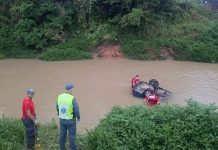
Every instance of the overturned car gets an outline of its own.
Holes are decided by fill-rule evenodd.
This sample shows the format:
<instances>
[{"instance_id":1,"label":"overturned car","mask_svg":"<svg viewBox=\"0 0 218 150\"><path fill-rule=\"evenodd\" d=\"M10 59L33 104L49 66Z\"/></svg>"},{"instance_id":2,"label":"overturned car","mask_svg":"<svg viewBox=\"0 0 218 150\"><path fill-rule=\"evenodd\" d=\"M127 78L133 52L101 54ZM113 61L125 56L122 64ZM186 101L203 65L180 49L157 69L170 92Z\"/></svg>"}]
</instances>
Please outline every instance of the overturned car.
<instances>
[{"instance_id":1,"label":"overturned car","mask_svg":"<svg viewBox=\"0 0 218 150\"><path fill-rule=\"evenodd\" d=\"M134 86L132 90L132 92L133 96L141 98L145 98L148 93L152 91L158 96L160 101L165 101L170 97L171 93L171 92L160 87L159 86L159 82L157 80L153 79L151 79L148 83L143 81L141 81Z\"/></svg>"}]
</instances>

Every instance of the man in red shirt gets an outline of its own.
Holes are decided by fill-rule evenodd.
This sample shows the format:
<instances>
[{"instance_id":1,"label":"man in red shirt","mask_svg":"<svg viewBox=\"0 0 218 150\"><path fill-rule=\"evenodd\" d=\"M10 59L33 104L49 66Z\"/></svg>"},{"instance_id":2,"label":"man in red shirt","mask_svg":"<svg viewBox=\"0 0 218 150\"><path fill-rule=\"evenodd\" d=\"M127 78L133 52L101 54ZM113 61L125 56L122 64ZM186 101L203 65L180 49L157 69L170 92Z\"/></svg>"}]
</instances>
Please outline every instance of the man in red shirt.
<instances>
[{"instance_id":1,"label":"man in red shirt","mask_svg":"<svg viewBox=\"0 0 218 150\"><path fill-rule=\"evenodd\" d=\"M132 78L131 83L131 87L133 88L139 81L140 83L139 75L136 75L136 76Z\"/></svg>"},{"instance_id":2,"label":"man in red shirt","mask_svg":"<svg viewBox=\"0 0 218 150\"><path fill-rule=\"evenodd\" d=\"M156 105L158 105L159 98L157 98L159 97L155 95L153 91L151 92L146 96L145 100L147 105L151 106L152 107Z\"/></svg>"},{"instance_id":3,"label":"man in red shirt","mask_svg":"<svg viewBox=\"0 0 218 150\"><path fill-rule=\"evenodd\" d=\"M37 123L35 110L34 105L33 99L34 95L34 90L32 89L28 89L27 92L27 96L23 99L22 108L22 120L24 125L26 129L26 140L27 148L32 149L34 149L36 136L36 129Z\"/></svg>"}]
</instances>

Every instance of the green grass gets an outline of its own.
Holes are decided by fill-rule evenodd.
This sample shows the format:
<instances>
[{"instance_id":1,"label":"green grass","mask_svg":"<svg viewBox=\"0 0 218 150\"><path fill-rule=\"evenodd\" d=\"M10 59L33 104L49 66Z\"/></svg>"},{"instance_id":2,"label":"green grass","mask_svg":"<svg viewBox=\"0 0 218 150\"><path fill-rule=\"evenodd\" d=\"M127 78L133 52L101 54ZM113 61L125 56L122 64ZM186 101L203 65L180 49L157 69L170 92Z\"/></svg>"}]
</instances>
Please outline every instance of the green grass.
<instances>
[{"instance_id":1,"label":"green grass","mask_svg":"<svg viewBox=\"0 0 218 150\"><path fill-rule=\"evenodd\" d=\"M142 150L147 149L155 150L170 149L190 149L194 150L203 149L218 149L218 107L215 105L204 105L194 101L190 100L186 106L158 106L153 108L142 106L134 106L122 108L123 107L114 107L110 113L105 118L100 121L99 125L82 136L78 135L77 138L77 146L79 150L133 150L138 149ZM0 149L5 150L20 150L25 149L25 130L23 125L20 120L16 119L5 118L0 120ZM59 136L59 130L54 120L52 123L45 125L40 125L38 131L38 142L41 146L42 149L51 150L58 150L59 148L58 140ZM67 149L69 149L69 142L67 142Z\"/></svg>"},{"instance_id":2,"label":"green grass","mask_svg":"<svg viewBox=\"0 0 218 150\"><path fill-rule=\"evenodd\" d=\"M5 58L4 53L3 55L0 51L0 59L4 59Z\"/></svg>"},{"instance_id":3,"label":"green grass","mask_svg":"<svg viewBox=\"0 0 218 150\"><path fill-rule=\"evenodd\" d=\"M92 150L104 150L108 149L113 150L133 150L137 149L141 150L148 149L154 150L161 149L190 149L194 150L203 149L218 149L218 116L217 107L213 105L203 105L193 101L189 101L188 106L184 107L178 106L160 106L153 108L148 108L141 106L135 106L124 108L118 107L114 107L111 113L109 113L105 119L101 120L100 124L96 128L89 132L86 138L86 144L87 149Z\"/></svg>"},{"instance_id":4,"label":"green grass","mask_svg":"<svg viewBox=\"0 0 218 150\"><path fill-rule=\"evenodd\" d=\"M25 149L25 129L21 121L22 120L17 119L7 118L2 118L4 119L0 119L0 149L3 150L21 150ZM58 150L59 148L59 129L57 125L53 120L51 123L45 125L41 124L38 128L38 139L37 144L40 144L41 149L46 150ZM83 141L82 136L78 135L77 136L77 146L80 150L83 146ZM66 148L69 149L69 143L67 140L66 144Z\"/></svg>"},{"instance_id":5,"label":"green grass","mask_svg":"<svg viewBox=\"0 0 218 150\"><path fill-rule=\"evenodd\" d=\"M5 150L13 150L22 149L24 144L24 140L25 138L23 124L22 126L21 120L11 119L7 118L5 119L0 119L0 149Z\"/></svg>"}]
</instances>

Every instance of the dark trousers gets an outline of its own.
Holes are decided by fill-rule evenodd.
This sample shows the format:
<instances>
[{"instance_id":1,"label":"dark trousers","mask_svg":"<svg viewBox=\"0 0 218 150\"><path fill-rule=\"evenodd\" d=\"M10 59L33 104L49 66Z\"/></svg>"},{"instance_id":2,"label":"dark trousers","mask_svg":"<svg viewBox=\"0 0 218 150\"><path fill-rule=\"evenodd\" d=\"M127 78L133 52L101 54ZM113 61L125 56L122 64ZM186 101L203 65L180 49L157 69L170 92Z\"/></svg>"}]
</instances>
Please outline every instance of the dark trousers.
<instances>
[{"instance_id":1,"label":"dark trousers","mask_svg":"<svg viewBox=\"0 0 218 150\"><path fill-rule=\"evenodd\" d=\"M36 127L32 119L26 118L28 119L22 119L22 121L26 129L26 140L27 148L32 149L33 149L35 145L36 135L37 131L36 133Z\"/></svg>"},{"instance_id":2,"label":"dark trousers","mask_svg":"<svg viewBox=\"0 0 218 150\"><path fill-rule=\"evenodd\" d=\"M65 150L65 146L67 133L68 130L69 140L70 146L70 150L76 150L76 123L73 123L73 122L69 124L64 124L60 123L60 142L59 140L60 144L60 150Z\"/></svg>"}]
</instances>

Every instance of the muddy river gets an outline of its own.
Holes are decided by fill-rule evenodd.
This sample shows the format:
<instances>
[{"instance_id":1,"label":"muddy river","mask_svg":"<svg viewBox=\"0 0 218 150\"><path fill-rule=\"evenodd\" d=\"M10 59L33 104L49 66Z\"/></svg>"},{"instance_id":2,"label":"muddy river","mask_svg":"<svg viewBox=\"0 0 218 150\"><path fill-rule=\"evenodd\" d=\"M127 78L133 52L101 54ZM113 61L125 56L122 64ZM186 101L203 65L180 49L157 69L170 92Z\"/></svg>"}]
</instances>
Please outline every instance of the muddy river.
<instances>
[{"instance_id":1,"label":"muddy river","mask_svg":"<svg viewBox=\"0 0 218 150\"><path fill-rule=\"evenodd\" d=\"M142 79L147 81L152 78L159 80L161 87L168 89L173 93L172 97L169 99L168 104L174 104L185 105L185 99L193 98L203 103L218 103L218 64L209 64L188 62L170 61L151 61L147 62L143 61L137 61L122 59L103 60L101 59L82 61L45 62L37 60L9 60L0 60L0 112L4 112L6 116L19 117L21 116L21 105L26 89L31 87L36 90L36 94L34 98L38 120L42 123L50 122L54 118L57 120L55 105L57 96L64 91L64 83L71 82L75 84L75 88L73 92L80 106L81 116L81 120L78 124L79 131L84 131L93 127L98 123L99 119L104 117L114 105L126 106L133 105L143 104L142 100L135 98L131 95L130 80L135 74L139 74Z\"/></svg>"}]
</instances>

